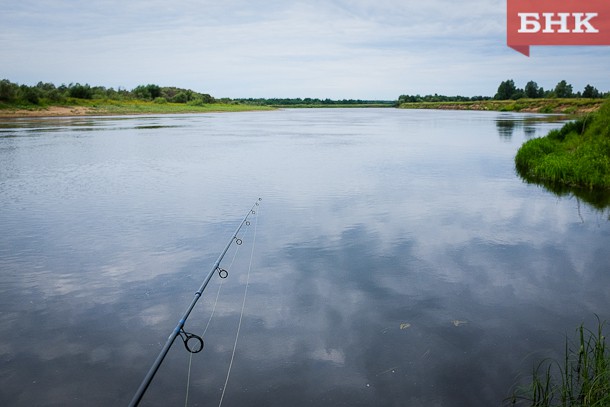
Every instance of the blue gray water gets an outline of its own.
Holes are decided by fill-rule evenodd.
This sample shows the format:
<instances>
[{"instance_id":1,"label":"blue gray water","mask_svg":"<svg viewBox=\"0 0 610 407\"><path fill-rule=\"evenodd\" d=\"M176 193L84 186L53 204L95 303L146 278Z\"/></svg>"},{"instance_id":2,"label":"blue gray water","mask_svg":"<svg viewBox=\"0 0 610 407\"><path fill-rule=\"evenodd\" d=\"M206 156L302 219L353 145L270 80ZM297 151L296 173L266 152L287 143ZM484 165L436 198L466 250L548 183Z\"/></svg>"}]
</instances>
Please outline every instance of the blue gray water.
<instances>
[{"instance_id":1,"label":"blue gray water","mask_svg":"<svg viewBox=\"0 0 610 407\"><path fill-rule=\"evenodd\" d=\"M514 171L513 156L522 142L561 125L523 114L375 109L307 109L246 113L156 116L0 120L0 406L126 405L235 228L258 197L264 199L251 224L240 235L245 244L231 247L222 265L230 271L227 279L214 278L185 326L191 333L204 334L205 349L191 360L188 406L218 405L224 387L250 269L248 289L239 339L222 406L498 406L538 359L561 356L566 334L572 335L579 324L609 318L610 224L607 211L595 210L571 195L558 197L540 187L523 183ZM185 405L190 355L176 342L142 402L147 406Z\"/></svg>"}]
</instances>

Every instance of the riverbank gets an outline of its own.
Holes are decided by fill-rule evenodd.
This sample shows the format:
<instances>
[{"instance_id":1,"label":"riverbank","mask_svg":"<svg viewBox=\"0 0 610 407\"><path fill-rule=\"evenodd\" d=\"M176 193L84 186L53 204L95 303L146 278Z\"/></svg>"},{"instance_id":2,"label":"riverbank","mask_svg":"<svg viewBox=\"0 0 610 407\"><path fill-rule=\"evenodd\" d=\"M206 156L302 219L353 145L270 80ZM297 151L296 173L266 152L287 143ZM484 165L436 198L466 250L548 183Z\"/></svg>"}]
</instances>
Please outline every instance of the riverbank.
<instances>
[{"instance_id":1,"label":"riverbank","mask_svg":"<svg viewBox=\"0 0 610 407\"><path fill-rule=\"evenodd\" d=\"M400 104L399 108L408 109L428 109L451 110L471 110L492 111L515 112L534 113L557 114L575 115L579 116L599 110L605 99L589 99L579 98L561 99L555 98L553 99L530 99L508 100L491 100L459 102L420 102L404 103Z\"/></svg>"},{"instance_id":2,"label":"riverbank","mask_svg":"<svg viewBox=\"0 0 610 407\"><path fill-rule=\"evenodd\" d=\"M200 105L184 103L161 103L133 100L135 101L93 100L78 100L73 103L62 105L52 105L44 106L30 105L26 106L0 104L0 118L49 117L74 116L123 115L146 114L169 114L223 112L261 111L280 109L310 108L394 108L394 105L387 103L349 104L294 104L262 105L243 103L213 103Z\"/></svg>"},{"instance_id":3,"label":"riverbank","mask_svg":"<svg viewBox=\"0 0 610 407\"><path fill-rule=\"evenodd\" d=\"M252 111L269 110L280 108L384 108L395 107L386 103L322 105L318 104L268 105L261 105L242 103L216 103L200 104L178 103L132 100L122 101L101 99L93 100L74 99L65 104L40 106L36 105L15 105L0 103L0 118L43 117L101 115L167 114ZM471 110L513 112L560 114L575 116L582 116L598 110L605 99L520 99L503 101L494 100L461 102L417 102L399 104L401 109Z\"/></svg>"},{"instance_id":4,"label":"riverbank","mask_svg":"<svg viewBox=\"0 0 610 407\"><path fill-rule=\"evenodd\" d=\"M547 136L530 140L523 144L516 154L515 161L516 167L520 175L528 182L555 185L562 185L594 191L599 190L610 191L610 100L606 100L598 111L566 124L561 129L551 131Z\"/></svg>"},{"instance_id":5,"label":"riverbank","mask_svg":"<svg viewBox=\"0 0 610 407\"><path fill-rule=\"evenodd\" d=\"M213 103L199 105L180 103L161 103L142 101L88 100L80 100L77 102L61 105L38 106L34 105L29 106L0 104L0 118L54 117L73 116L131 115L146 114L171 114L194 113L229 112L273 110L273 107L237 104Z\"/></svg>"},{"instance_id":6,"label":"riverbank","mask_svg":"<svg viewBox=\"0 0 610 407\"><path fill-rule=\"evenodd\" d=\"M278 104L268 105L274 108L290 109L317 108L323 108L327 109L340 108L351 108L355 109L366 108L396 108L395 103L381 102L379 103L373 103L351 104L343 104L339 103L326 105L316 104L294 104L288 105Z\"/></svg>"}]
</instances>

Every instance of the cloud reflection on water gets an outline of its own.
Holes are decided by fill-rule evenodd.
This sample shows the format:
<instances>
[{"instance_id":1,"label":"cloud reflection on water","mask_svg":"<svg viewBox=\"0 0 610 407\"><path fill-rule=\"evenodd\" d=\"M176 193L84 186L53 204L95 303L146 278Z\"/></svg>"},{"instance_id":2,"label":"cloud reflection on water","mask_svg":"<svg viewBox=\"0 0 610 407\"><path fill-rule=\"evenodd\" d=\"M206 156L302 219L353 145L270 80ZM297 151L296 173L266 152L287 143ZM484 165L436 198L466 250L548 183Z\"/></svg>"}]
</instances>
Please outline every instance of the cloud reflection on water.
<instances>
[{"instance_id":1,"label":"cloud reflection on water","mask_svg":"<svg viewBox=\"0 0 610 407\"><path fill-rule=\"evenodd\" d=\"M520 181L513 172L512 156L525 136L516 125L510 142L498 141L495 114L377 110L293 111L215 116L178 131L171 126L154 135L99 131L75 142L70 135L55 142L68 156L51 158L35 140L21 140L20 154L41 166L2 179L2 224L14 232L0 237L2 284L0 331L7 333L0 342L3 388L12 389L1 398L15 405L48 404L126 404L244 211L243 197L263 197L246 311L226 402L232 405L492 405L506 396L517 374L530 371L530 353L547 354L562 350L563 334L607 307L608 222L587 206L579 211L575 200L558 199ZM235 336L248 263L252 228L223 288L205 339L206 350L193 358L192 406L219 398ZM175 344L146 397L147 405L182 404L188 356L179 342ZM186 327L196 333L204 331L220 281L214 279ZM54 176L33 181L29 174L46 171ZM118 137L128 139L121 149L111 149ZM93 146L103 149L82 158ZM132 119L144 126L148 118Z\"/></svg>"}]
</instances>

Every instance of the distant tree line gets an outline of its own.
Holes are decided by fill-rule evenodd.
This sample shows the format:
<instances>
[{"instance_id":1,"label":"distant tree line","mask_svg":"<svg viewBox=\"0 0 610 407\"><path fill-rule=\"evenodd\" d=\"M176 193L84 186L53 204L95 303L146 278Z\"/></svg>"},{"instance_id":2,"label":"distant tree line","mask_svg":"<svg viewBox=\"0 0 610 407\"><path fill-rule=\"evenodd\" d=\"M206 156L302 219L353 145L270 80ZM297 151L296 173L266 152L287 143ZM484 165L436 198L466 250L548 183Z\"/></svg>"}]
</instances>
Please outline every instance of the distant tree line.
<instances>
[{"instance_id":1,"label":"distant tree line","mask_svg":"<svg viewBox=\"0 0 610 407\"><path fill-rule=\"evenodd\" d=\"M609 95L610 93L603 93L590 84L586 85L583 91L574 92L572 85L561 79L552 90L546 90L538 85L535 81L528 81L524 88L517 88L513 80L511 79L501 82L494 97L495 100L515 100L523 98L603 98Z\"/></svg>"},{"instance_id":2,"label":"distant tree line","mask_svg":"<svg viewBox=\"0 0 610 407\"><path fill-rule=\"evenodd\" d=\"M101 86L92 86L88 84L72 83L68 85L63 84L59 86L49 83L38 82L35 86L20 85L5 79L0 81L0 102L17 104L24 103L36 105L54 103L60 104L69 102L69 98L80 99L135 100L154 101L158 103L171 102L175 103L204 104L217 102L214 98L208 94L195 92L191 90L174 87L162 87L153 84L141 85L131 90L108 88Z\"/></svg>"},{"instance_id":3,"label":"distant tree line","mask_svg":"<svg viewBox=\"0 0 610 407\"><path fill-rule=\"evenodd\" d=\"M471 97L463 96L451 96L439 95L435 93L434 95L428 95L422 96L418 94L416 95L403 95L399 96L398 100L398 104L405 103L430 102L460 102L477 101L490 100L493 98L486 96L475 96Z\"/></svg>"},{"instance_id":4,"label":"distant tree line","mask_svg":"<svg viewBox=\"0 0 610 407\"><path fill-rule=\"evenodd\" d=\"M77 83L64 84L57 86L51 83L40 82L34 86L20 85L5 79L0 81L0 103L17 104L31 104L38 105L70 103L70 99L97 100L116 100L120 101L133 100L153 101L159 103L169 102L196 105L212 103L243 104L266 106L292 106L305 105L309 106L360 105L395 105L395 101L364 100L347 99L337 100L313 98L259 98L237 99L223 98L217 99L208 94L196 92L192 90L173 87L163 87L154 84L140 85L130 90L120 88L116 89Z\"/></svg>"},{"instance_id":5,"label":"distant tree line","mask_svg":"<svg viewBox=\"0 0 610 407\"><path fill-rule=\"evenodd\" d=\"M232 99L235 101L243 104L265 106L296 106L300 105L315 106L351 105L386 105L391 106L395 104L395 101L366 100L356 99L350 99L332 100L328 98L324 99L314 98L245 98L240 99Z\"/></svg>"},{"instance_id":6,"label":"distant tree line","mask_svg":"<svg viewBox=\"0 0 610 407\"><path fill-rule=\"evenodd\" d=\"M79 99L134 100L153 101L157 103L184 103L194 105L214 103L235 103L265 106L326 106L345 105L349 106L368 105L385 105L390 106L404 103L427 102L460 102L494 100L515 100L523 98L602 98L610 96L610 92L602 93L590 84L586 85L583 91L574 92L572 85L563 80L558 83L554 89L546 90L533 81L529 81L524 88L518 88L512 79L501 82L494 96L472 96L418 95L400 95L397 101L391 101L348 99L337 100L313 98L266 98L216 99L210 95L176 87L163 87L154 84L140 85L131 90L110 88L77 83L64 84L57 86L51 83L38 82L35 86L19 85L3 78L0 82L0 103L17 104L32 104L36 105L69 103L71 99Z\"/></svg>"},{"instance_id":7,"label":"distant tree line","mask_svg":"<svg viewBox=\"0 0 610 407\"><path fill-rule=\"evenodd\" d=\"M590 84L586 85L583 91L574 92L572 85L563 80L558 83L553 89L547 90L541 87L534 81L528 81L524 88L517 88L513 80L510 79L505 81L501 82L494 97L484 96L475 96L471 97L461 96L447 96L435 94L423 96L419 95L401 95L398 99L398 104L405 103L430 102L461 102L491 100L515 100L523 98L602 98L610 96L610 92L603 93Z\"/></svg>"}]
</instances>

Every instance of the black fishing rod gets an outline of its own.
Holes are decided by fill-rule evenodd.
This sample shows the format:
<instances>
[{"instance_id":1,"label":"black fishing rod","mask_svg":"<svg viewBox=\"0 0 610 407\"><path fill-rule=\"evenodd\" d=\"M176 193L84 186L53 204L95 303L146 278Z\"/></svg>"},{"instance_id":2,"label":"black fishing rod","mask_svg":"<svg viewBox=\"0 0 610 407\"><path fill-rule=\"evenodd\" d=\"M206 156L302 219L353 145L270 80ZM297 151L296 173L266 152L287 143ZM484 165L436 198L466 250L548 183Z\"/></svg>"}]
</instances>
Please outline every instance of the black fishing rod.
<instances>
[{"instance_id":1,"label":"black fishing rod","mask_svg":"<svg viewBox=\"0 0 610 407\"><path fill-rule=\"evenodd\" d=\"M187 350L192 353L199 353L203 348L204 344L202 338L194 334L189 333L184 330L184 325L192 310L202 295L212 276L217 272L222 279L228 277L228 272L220 267L220 264L231 245L235 242L236 244L241 245L242 241L237 236L244 224L249 224L248 218L251 214L255 214L255 208L263 198L259 198L248 212L239 225L223 251L214 264L200 287L197 291L192 301L181 318L145 377L129 405L131 407L138 406L164 359L178 336L182 336L181 337Z\"/></svg>"}]
</instances>

